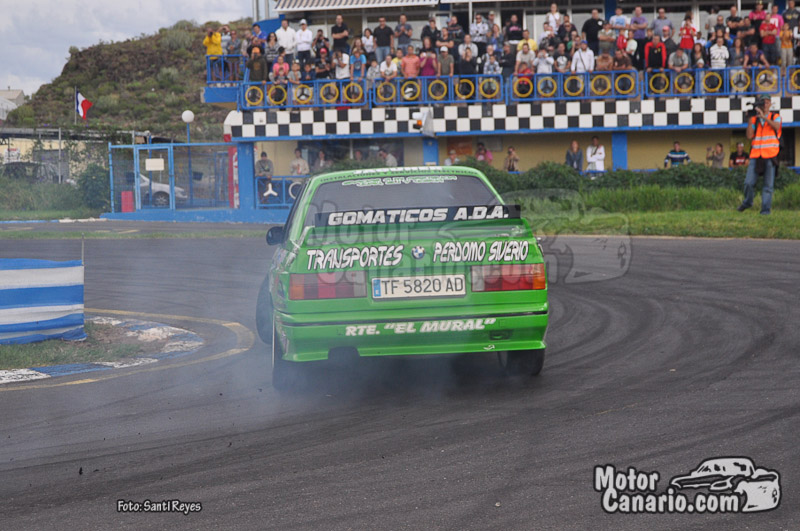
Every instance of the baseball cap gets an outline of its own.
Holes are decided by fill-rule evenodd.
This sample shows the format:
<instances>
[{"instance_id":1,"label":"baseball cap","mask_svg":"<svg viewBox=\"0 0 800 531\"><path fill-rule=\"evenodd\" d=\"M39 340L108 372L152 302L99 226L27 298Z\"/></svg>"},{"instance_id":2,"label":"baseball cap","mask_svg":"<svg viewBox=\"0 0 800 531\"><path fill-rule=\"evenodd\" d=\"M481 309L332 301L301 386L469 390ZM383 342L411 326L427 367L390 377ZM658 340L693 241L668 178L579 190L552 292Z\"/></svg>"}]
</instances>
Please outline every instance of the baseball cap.
<instances>
[{"instance_id":1,"label":"baseball cap","mask_svg":"<svg viewBox=\"0 0 800 531\"><path fill-rule=\"evenodd\" d=\"M587 40L583 40L582 39L581 44L588 44L588 41Z\"/></svg>"},{"instance_id":2,"label":"baseball cap","mask_svg":"<svg viewBox=\"0 0 800 531\"><path fill-rule=\"evenodd\" d=\"M304 19L303 19L300 21L300 25L307 25L307 21Z\"/></svg>"},{"instance_id":3,"label":"baseball cap","mask_svg":"<svg viewBox=\"0 0 800 531\"><path fill-rule=\"evenodd\" d=\"M440 51L444 52L449 50L448 49L447 46L442 46L440 49Z\"/></svg>"}]
</instances>

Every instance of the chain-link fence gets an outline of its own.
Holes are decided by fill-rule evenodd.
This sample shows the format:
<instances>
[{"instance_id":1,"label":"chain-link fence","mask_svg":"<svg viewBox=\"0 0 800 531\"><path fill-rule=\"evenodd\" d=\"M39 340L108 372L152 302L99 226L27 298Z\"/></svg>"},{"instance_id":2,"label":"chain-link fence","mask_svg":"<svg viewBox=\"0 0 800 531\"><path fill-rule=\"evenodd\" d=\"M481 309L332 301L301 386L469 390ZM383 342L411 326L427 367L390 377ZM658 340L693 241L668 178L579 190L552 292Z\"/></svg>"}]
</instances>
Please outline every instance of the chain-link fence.
<instances>
[{"instance_id":1,"label":"chain-link fence","mask_svg":"<svg viewBox=\"0 0 800 531\"><path fill-rule=\"evenodd\" d=\"M112 182L113 212L132 212L136 210L156 208L165 209L185 209L222 208L230 206L232 172L230 156L231 145L226 144L149 144L138 146L112 146L110 175Z\"/></svg>"}]
</instances>

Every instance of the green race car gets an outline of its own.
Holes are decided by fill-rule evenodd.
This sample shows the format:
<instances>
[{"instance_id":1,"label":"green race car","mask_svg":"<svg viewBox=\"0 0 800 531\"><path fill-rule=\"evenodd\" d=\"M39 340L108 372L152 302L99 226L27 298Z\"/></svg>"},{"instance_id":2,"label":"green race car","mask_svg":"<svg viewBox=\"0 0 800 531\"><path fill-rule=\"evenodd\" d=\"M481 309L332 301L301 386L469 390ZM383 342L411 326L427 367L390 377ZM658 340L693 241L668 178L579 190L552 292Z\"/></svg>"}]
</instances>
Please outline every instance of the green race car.
<instances>
[{"instance_id":1,"label":"green race car","mask_svg":"<svg viewBox=\"0 0 800 531\"><path fill-rule=\"evenodd\" d=\"M261 339L272 346L273 384L278 389L288 388L306 363L326 360L332 351L372 356L497 352L500 363L509 373L537 375L543 367L548 310L546 273L541 249L516 205L506 205L482 173L467 167L419 167L363 170L332 173L310 178L296 199L285 225L270 228L266 242L277 247L269 272L259 293L256 319Z\"/></svg>"}]
</instances>

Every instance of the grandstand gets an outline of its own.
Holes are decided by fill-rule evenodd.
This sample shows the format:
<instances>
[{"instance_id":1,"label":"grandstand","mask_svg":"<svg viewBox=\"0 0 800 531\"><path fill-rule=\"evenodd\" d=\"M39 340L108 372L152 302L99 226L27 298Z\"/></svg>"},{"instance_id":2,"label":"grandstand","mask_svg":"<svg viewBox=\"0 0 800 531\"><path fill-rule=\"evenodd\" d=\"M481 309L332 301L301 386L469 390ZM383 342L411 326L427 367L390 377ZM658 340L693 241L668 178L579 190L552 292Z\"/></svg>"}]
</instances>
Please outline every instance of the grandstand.
<instances>
[{"instance_id":1,"label":"grandstand","mask_svg":"<svg viewBox=\"0 0 800 531\"><path fill-rule=\"evenodd\" d=\"M497 168L504 168L510 146L516 148L521 171L547 160L562 162L573 140L588 154L591 136L597 135L606 157L597 166L584 159L581 170L597 168L646 170L659 167L677 139L695 162L705 162L709 148L720 142L727 156L741 140L747 144L743 127L755 95L770 95L784 123L782 158L787 165L796 166L796 124L800 119L800 71L794 51L800 39L800 14L791 2L774 6L739 2L718 12L713 1L628 3L606 0L599 11L594 3L574 1L562 6L545 2L437 2L433 0L276 0L276 18L259 22L261 33L226 45L223 57L208 49L206 103L232 108L224 123L225 139L236 143L239 183L253 175L254 210L290 205L296 149L310 169L333 160L378 158L381 148L401 165L441 164L453 152L457 160L476 155L479 140L489 153L482 158ZM262 152L268 152L275 175L256 176L255 159ZM270 180L280 193L262 195ZM418 126L419 113L424 117L426 135Z\"/></svg>"}]
</instances>

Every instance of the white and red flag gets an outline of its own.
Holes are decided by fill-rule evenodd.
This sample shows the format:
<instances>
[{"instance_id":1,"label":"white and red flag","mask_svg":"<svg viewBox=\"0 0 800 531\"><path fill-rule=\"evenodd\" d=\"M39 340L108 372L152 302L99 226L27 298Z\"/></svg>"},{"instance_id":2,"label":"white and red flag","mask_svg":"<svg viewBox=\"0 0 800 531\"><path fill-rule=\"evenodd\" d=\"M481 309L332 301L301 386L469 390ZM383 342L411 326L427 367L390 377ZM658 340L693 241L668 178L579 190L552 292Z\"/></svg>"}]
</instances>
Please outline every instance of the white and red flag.
<instances>
[{"instance_id":1,"label":"white and red flag","mask_svg":"<svg viewBox=\"0 0 800 531\"><path fill-rule=\"evenodd\" d=\"M84 97L80 92L76 90L75 95L75 106L77 114L84 120L88 119L87 118L87 113L89 109L93 104L93 103Z\"/></svg>"}]
</instances>

